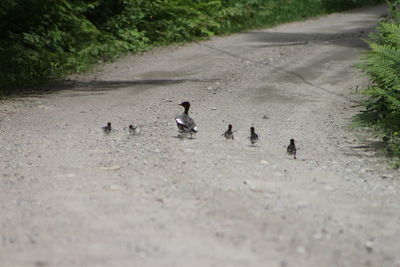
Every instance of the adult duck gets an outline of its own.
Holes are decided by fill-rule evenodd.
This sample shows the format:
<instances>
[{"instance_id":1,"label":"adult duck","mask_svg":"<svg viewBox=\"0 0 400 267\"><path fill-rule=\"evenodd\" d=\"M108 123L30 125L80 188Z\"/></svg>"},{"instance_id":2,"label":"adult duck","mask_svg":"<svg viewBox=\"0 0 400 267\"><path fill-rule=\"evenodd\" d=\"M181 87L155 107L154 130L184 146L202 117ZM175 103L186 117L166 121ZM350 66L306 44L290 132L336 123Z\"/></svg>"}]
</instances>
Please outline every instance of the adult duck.
<instances>
[{"instance_id":1,"label":"adult duck","mask_svg":"<svg viewBox=\"0 0 400 267\"><path fill-rule=\"evenodd\" d=\"M175 118L179 132L178 136L182 138L183 137L189 134L192 139L194 133L195 134L199 131L195 122L189 115L190 104L187 100L178 105L180 105L184 107L184 112L181 114L176 116Z\"/></svg>"}]
</instances>

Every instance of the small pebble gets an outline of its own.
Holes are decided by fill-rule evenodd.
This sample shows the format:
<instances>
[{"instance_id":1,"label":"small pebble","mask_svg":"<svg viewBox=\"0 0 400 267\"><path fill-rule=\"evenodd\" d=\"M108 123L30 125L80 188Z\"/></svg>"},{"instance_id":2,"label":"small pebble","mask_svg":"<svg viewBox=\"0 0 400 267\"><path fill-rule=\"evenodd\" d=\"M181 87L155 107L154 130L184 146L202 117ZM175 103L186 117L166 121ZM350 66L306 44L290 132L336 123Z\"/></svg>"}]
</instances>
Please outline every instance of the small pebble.
<instances>
[{"instance_id":1,"label":"small pebble","mask_svg":"<svg viewBox=\"0 0 400 267\"><path fill-rule=\"evenodd\" d=\"M365 244L365 246L368 252L371 253L373 249L373 242L371 241L367 241Z\"/></svg>"},{"instance_id":2,"label":"small pebble","mask_svg":"<svg viewBox=\"0 0 400 267\"><path fill-rule=\"evenodd\" d=\"M123 191L124 189L124 188L118 185L112 185L108 186L105 186L104 189L108 191Z\"/></svg>"},{"instance_id":3,"label":"small pebble","mask_svg":"<svg viewBox=\"0 0 400 267\"><path fill-rule=\"evenodd\" d=\"M114 166L105 166L100 169L107 170L117 170L121 169L121 166L117 165L112 165Z\"/></svg>"},{"instance_id":4,"label":"small pebble","mask_svg":"<svg viewBox=\"0 0 400 267\"><path fill-rule=\"evenodd\" d=\"M313 236L314 239L319 240L322 238L322 234L320 233L315 233Z\"/></svg>"},{"instance_id":5,"label":"small pebble","mask_svg":"<svg viewBox=\"0 0 400 267\"><path fill-rule=\"evenodd\" d=\"M327 185L326 184L325 189L328 191L334 191L335 189L333 186Z\"/></svg>"},{"instance_id":6,"label":"small pebble","mask_svg":"<svg viewBox=\"0 0 400 267\"><path fill-rule=\"evenodd\" d=\"M297 246L296 252L300 254L305 254L306 252L305 248L303 246L299 246L298 248Z\"/></svg>"},{"instance_id":7,"label":"small pebble","mask_svg":"<svg viewBox=\"0 0 400 267\"><path fill-rule=\"evenodd\" d=\"M297 207L300 208L304 208L308 206L309 204L305 201L300 201L297 203Z\"/></svg>"}]
</instances>

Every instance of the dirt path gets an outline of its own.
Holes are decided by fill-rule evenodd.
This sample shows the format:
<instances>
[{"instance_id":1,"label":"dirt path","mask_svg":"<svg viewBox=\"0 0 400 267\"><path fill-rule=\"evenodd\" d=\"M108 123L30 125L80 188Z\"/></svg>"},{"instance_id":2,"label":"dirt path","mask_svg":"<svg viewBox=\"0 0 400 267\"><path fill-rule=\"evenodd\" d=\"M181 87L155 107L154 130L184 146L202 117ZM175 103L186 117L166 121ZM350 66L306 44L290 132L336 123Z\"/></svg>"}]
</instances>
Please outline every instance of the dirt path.
<instances>
[{"instance_id":1,"label":"dirt path","mask_svg":"<svg viewBox=\"0 0 400 267\"><path fill-rule=\"evenodd\" d=\"M130 56L102 67L96 72L76 79L71 87L44 95L4 101L0 103L0 157L0 266L172 266L400 266L400 214L399 173L388 169L386 163L345 127L358 109L353 107L360 97L354 94L355 87L366 82L352 65L366 45L359 39L369 32L384 12L384 7L375 7L284 25L270 29L214 38L209 41L159 49L139 56ZM178 140L174 116L183 110L176 104L186 99L192 102L191 114L199 126L199 133L194 140ZM290 138L295 138L300 149L296 161L284 153ZM140 123L144 127L142 136L129 136L124 127L133 122ZM220 135L230 122L237 131L234 142L226 142ZM251 148L247 137L252 124L261 136L261 142ZM110 120L116 129L109 135L104 135L99 128Z\"/></svg>"}]
</instances>

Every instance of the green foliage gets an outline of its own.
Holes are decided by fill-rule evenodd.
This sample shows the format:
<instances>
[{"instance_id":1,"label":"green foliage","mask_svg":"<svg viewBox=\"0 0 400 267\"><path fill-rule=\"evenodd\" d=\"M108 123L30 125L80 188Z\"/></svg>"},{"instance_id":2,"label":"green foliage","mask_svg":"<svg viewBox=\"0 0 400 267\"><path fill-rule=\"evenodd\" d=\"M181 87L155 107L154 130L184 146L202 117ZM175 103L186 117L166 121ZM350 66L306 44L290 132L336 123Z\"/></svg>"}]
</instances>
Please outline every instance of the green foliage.
<instances>
[{"instance_id":1,"label":"green foliage","mask_svg":"<svg viewBox=\"0 0 400 267\"><path fill-rule=\"evenodd\" d=\"M59 78L71 73L83 71L99 60L111 60L125 53L143 51L155 46L207 38L216 34L222 34L299 19L358 6L380 2L380 0L190 0L45 0L0 0L0 92L8 88L28 86L45 81Z\"/></svg>"},{"instance_id":2,"label":"green foliage","mask_svg":"<svg viewBox=\"0 0 400 267\"><path fill-rule=\"evenodd\" d=\"M364 104L366 108L366 112L358 117L358 119L382 131L385 137L388 142L387 146L389 154L400 156L400 58L400 20L398 20L400 12L399 7L400 1L388 2L390 17L384 21L379 23L376 33L371 34L368 43L371 49L363 55L363 62L357 66L368 75L371 81L371 85L363 93L370 97Z\"/></svg>"},{"instance_id":3,"label":"green foliage","mask_svg":"<svg viewBox=\"0 0 400 267\"><path fill-rule=\"evenodd\" d=\"M391 22L398 24L400 23L400 11L399 13L400 7L400 0L387 0L386 2L388 6L388 8L390 15L388 20L386 21Z\"/></svg>"},{"instance_id":4,"label":"green foliage","mask_svg":"<svg viewBox=\"0 0 400 267\"><path fill-rule=\"evenodd\" d=\"M0 25L0 86L28 84L33 81L42 81L58 77L69 71L80 71L79 57L86 56L81 53L96 40L100 33L90 22L84 19L80 13L83 8L78 9L65 0L49 0L45 1L33 0L16 1L1 2Z\"/></svg>"}]
</instances>

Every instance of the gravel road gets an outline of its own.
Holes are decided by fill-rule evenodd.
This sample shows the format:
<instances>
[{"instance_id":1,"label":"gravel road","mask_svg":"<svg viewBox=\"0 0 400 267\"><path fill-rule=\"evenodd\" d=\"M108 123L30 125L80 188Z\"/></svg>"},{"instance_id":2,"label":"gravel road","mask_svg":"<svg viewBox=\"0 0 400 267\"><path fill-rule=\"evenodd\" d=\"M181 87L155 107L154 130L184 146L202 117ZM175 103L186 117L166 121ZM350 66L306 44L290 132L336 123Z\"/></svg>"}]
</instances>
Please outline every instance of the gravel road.
<instances>
[{"instance_id":1,"label":"gravel road","mask_svg":"<svg viewBox=\"0 0 400 267\"><path fill-rule=\"evenodd\" d=\"M371 137L349 128L352 116L359 111L360 96L355 93L358 87L367 85L367 81L353 65L366 45L360 40L372 30L385 10L383 5L282 25L269 29L246 32L183 45L155 49L141 55L127 56L113 63L99 66L90 73L75 77L62 88L53 88L47 93L2 100L0 104L0 267L38 266L88 266L168 266L172 267L239 266L400 266L400 215L399 172L390 169L384 159L375 154L380 143ZM190 114L198 124L199 132L194 139L178 139L174 117L183 110L177 104L185 100L191 101ZM296 139L299 150L297 161L285 153L290 138ZM126 128L131 122L142 126L142 134L130 137ZM255 148L251 146L248 138L251 125L261 137ZM221 135L231 122L236 140L226 142ZM115 129L109 134L104 134L101 129L109 120Z\"/></svg>"}]
</instances>

